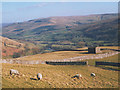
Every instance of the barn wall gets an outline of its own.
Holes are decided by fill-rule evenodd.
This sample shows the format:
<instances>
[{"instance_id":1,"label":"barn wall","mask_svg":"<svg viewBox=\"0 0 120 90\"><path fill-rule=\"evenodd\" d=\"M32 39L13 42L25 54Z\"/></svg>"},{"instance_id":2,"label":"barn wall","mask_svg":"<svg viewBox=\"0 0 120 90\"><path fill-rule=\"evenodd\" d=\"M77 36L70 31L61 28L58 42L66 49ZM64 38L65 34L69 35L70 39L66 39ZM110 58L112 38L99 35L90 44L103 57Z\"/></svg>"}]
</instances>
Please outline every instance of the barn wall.
<instances>
[{"instance_id":1,"label":"barn wall","mask_svg":"<svg viewBox=\"0 0 120 90\"><path fill-rule=\"evenodd\" d=\"M96 53L95 48L96 47L88 47L88 53Z\"/></svg>"},{"instance_id":2,"label":"barn wall","mask_svg":"<svg viewBox=\"0 0 120 90\"><path fill-rule=\"evenodd\" d=\"M92 54L101 53L100 48L98 47L88 47L88 53L94 53Z\"/></svg>"}]
</instances>

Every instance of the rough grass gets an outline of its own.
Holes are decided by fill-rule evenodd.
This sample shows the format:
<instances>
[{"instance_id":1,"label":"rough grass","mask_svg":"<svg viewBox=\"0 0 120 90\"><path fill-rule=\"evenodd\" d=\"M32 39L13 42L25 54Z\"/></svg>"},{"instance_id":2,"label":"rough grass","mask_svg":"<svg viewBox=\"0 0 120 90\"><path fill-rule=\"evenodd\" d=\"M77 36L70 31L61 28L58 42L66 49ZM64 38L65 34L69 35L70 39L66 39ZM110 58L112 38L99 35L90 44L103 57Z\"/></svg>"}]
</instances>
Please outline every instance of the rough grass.
<instances>
[{"instance_id":1,"label":"rough grass","mask_svg":"<svg viewBox=\"0 0 120 90\"><path fill-rule=\"evenodd\" d=\"M7 64L3 64L3 68L2 69L3 73L2 78L2 87L5 88L89 88L87 87L92 88L117 88L118 86L118 71L112 71L99 68L91 66L83 66L77 65L79 66L73 65L60 66L46 65L47 64L41 65L27 65ZM10 69L14 69L18 70L21 74L21 75L17 77L9 75L9 71ZM43 75L43 79L41 81L35 80L37 79L36 77L37 73L41 73ZM76 74L81 74L82 76L83 77L79 79L75 78L71 78ZM97 75L94 78L89 75L93 72Z\"/></svg>"},{"instance_id":2,"label":"rough grass","mask_svg":"<svg viewBox=\"0 0 120 90\"><path fill-rule=\"evenodd\" d=\"M66 58L72 58L73 57L81 56L81 55L88 55L88 54L82 54L82 53L87 53L87 51L57 51L57 52L51 52L51 53L36 54L37 55L25 56L25 57L20 57L20 58L17 58L18 60L42 60L42 61L45 61L45 60L57 60L57 59L66 59ZM89 55L90 55L90 54Z\"/></svg>"},{"instance_id":3,"label":"rough grass","mask_svg":"<svg viewBox=\"0 0 120 90\"><path fill-rule=\"evenodd\" d=\"M5 88L117 88L118 86L118 71L103 69L99 67L94 67L95 63L95 61L103 61L118 62L118 55L116 55L102 59L92 60L87 60L90 66L72 65L48 65L44 64L34 65L29 65L11 64L2 64L2 87ZM68 57L74 57L78 55L82 52L78 51L59 51L61 52L56 52L43 54L31 55L33 56L23 57L28 59L25 60L34 60L34 58L38 58L42 57L46 59L51 59L55 58L55 59L63 57L65 58ZM20 76L10 76L9 72L10 70L10 69L15 69L19 71L20 72ZM40 73L43 75L43 79L40 81L38 81L36 75L38 74L36 73ZM81 74L82 76L83 77L79 79L75 78L71 78L76 74ZM94 78L89 75L93 72L97 75ZM41 56L42 55L44 56ZM36 57L33 57L34 56Z\"/></svg>"},{"instance_id":4,"label":"rough grass","mask_svg":"<svg viewBox=\"0 0 120 90\"><path fill-rule=\"evenodd\" d=\"M84 61L88 61L89 65L95 65L95 61L100 61L113 62L118 62L119 60L118 59L120 58L118 58L120 55L120 53L109 57L106 57L102 59L95 59L83 60Z\"/></svg>"},{"instance_id":5,"label":"rough grass","mask_svg":"<svg viewBox=\"0 0 120 90\"><path fill-rule=\"evenodd\" d=\"M82 51L60 51L48 53L39 54L28 56L17 58L19 60L42 60L43 61L48 60L52 60L65 59L79 56L88 55L95 55L93 54L88 54L87 48L88 49L87 47L84 48L79 48L76 50L84 50ZM117 49L119 48L116 46L110 46L106 47L100 47L103 48ZM110 52L112 51L110 50L102 50L103 53Z\"/></svg>"},{"instance_id":6,"label":"rough grass","mask_svg":"<svg viewBox=\"0 0 120 90\"><path fill-rule=\"evenodd\" d=\"M105 49L103 48L114 49L119 49L120 47L118 46L103 46L99 48Z\"/></svg>"},{"instance_id":7,"label":"rough grass","mask_svg":"<svg viewBox=\"0 0 120 90\"><path fill-rule=\"evenodd\" d=\"M102 59L95 59L83 60L84 61L88 61L88 64L94 66L95 66L95 62L98 61L109 62L113 62L118 63L119 62L119 58L118 58L120 55L120 53L109 57L106 57ZM110 70L119 70L120 72L120 68L115 66L111 66L103 65L99 65L100 68L102 68Z\"/></svg>"}]
</instances>

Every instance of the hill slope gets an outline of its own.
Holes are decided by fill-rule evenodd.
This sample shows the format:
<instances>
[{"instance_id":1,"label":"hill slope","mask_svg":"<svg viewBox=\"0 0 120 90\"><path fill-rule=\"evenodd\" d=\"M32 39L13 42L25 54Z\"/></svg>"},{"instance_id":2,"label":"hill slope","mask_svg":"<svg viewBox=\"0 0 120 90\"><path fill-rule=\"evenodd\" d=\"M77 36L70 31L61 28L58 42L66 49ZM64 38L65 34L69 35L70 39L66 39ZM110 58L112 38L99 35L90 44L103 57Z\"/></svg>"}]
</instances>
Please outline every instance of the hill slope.
<instances>
[{"instance_id":1,"label":"hill slope","mask_svg":"<svg viewBox=\"0 0 120 90\"><path fill-rule=\"evenodd\" d=\"M20 40L24 40L37 44L41 47L47 47L47 49L54 49L58 48L63 47L66 49L66 47L69 48L74 48L82 44L84 45L82 46L97 45L117 45L117 41L118 37L117 35L118 31L117 25L118 23L117 14L100 14L102 15L97 15L79 16L72 16L58 17L54 17L44 18L26 21L27 22L14 23L5 27L3 27L3 36L8 37L14 39Z\"/></svg>"},{"instance_id":2,"label":"hill slope","mask_svg":"<svg viewBox=\"0 0 120 90\"><path fill-rule=\"evenodd\" d=\"M14 41L16 40L9 39L5 37L1 37L0 35L0 43L2 43L0 46L1 47L2 47L2 57L5 58L16 58L21 56L30 55L36 54L40 52L40 49L35 45L31 43L23 41L25 42L23 43L22 44L23 40L21 43L20 39L19 41ZM1 48L0 49L1 51Z\"/></svg>"},{"instance_id":3,"label":"hill slope","mask_svg":"<svg viewBox=\"0 0 120 90\"><path fill-rule=\"evenodd\" d=\"M16 52L20 52L18 51L24 50L24 48L25 44L12 40L5 37L1 37L0 35L0 39L2 40L2 56L5 57L12 55L11 56ZM1 44L1 40L0 42Z\"/></svg>"}]
</instances>

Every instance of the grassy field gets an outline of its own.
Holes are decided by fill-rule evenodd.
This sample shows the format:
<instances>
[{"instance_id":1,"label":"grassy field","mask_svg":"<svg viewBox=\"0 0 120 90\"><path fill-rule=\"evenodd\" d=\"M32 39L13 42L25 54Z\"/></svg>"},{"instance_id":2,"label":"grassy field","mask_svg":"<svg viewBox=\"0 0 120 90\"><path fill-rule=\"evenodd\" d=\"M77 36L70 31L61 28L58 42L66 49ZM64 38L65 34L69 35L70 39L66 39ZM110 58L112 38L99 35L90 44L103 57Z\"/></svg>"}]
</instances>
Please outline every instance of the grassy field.
<instances>
[{"instance_id":1,"label":"grassy field","mask_svg":"<svg viewBox=\"0 0 120 90\"><path fill-rule=\"evenodd\" d=\"M2 87L5 88L114 88L112 87L117 88L118 86L118 71L112 71L99 68L92 66L77 66L75 65L71 66L69 65L65 66L61 66L45 65L47 64L41 65L27 65L7 64L3 64L3 70L2 83ZM17 77L14 76L10 77L9 72L10 69L15 69L19 71L21 75ZM37 79L36 76L37 73L41 73L43 75L43 79L41 81L35 80ZM81 74L82 76L83 77L79 79L75 78L71 78L76 74ZM96 75L96 77L91 77L90 75L93 71Z\"/></svg>"},{"instance_id":2,"label":"grassy field","mask_svg":"<svg viewBox=\"0 0 120 90\"><path fill-rule=\"evenodd\" d=\"M11 64L2 64L2 87L5 88L117 88L118 86L118 71L112 70L104 69L100 67L95 67L95 61L103 61L118 62L118 55L115 55L113 56L101 59L93 60L87 60L90 66L72 65L49 65L45 64L33 65L29 65ZM60 51L58 52L54 52L50 53L40 54L24 57L23 58L27 60L33 59L32 60L39 58L37 59L43 58L43 60L49 59L47 60L54 59L61 59L73 57L77 56L82 55L80 51ZM15 69L19 71L21 75L17 76L10 76L9 72L10 70L11 69ZM36 75L38 74L36 73L40 73L43 75L43 79L39 81L38 82ZM77 74L81 74L82 76L83 77L79 79L75 78L72 78L72 77ZM90 75L93 71L96 75L96 77L91 77ZM85 52L87 51L82 51Z\"/></svg>"},{"instance_id":3,"label":"grassy field","mask_svg":"<svg viewBox=\"0 0 120 90\"><path fill-rule=\"evenodd\" d=\"M28 56L17 58L19 60L43 60L41 61L50 60L64 59L80 56L87 55L95 55L93 54L88 54L87 48L88 49L87 47L83 48L79 48L76 50L84 50L82 51L60 51L48 53L39 54ZM118 47L116 46L109 46L111 47L107 46L109 47L99 47L102 48L107 48L114 49L118 49ZM113 50L102 50L103 53L107 52L111 52Z\"/></svg>"},{"instance_id":4,"label":"grassy field","mask_svg":"<svg viewBox=\"0 0 120 90\"><path fill-rule=\"evenodd\" d=\"M105 49L103 48L114 49L119 49L120 47L118 46L103 46L99 47L102 48Z\"/></svg>"},{"instance_id":5,"label":"grassy field","mask_svg":"<svg viewBox=\"0 0 120 90\"><path fill-rule=\"evenodd\" d=\"M95 66L95 61L99 61L108 62L113 62L118 63L119 62L119 58L118 58L120 55L120 53L113 56L107 57L106 57L102 59L100 59L94 60L96 59L89 60L91 59L87 60L82 60L84 61L88 61L88 64L94 66ZM110 70L119 70L120 72L120 68L118 67L113 66L99 65L99 68L102 68Z\"/></svg>"},{"instance_id":6,"label":"grassy field","mask_svg":"<svg viewBox=\"0 0 120 90\"><path fill-rule=\"evenodd\" d=\"M57 59L66 59L66 58L72 58L73 57L81 56L81 55L88 55L88 54L81 54L87 52L87 51L57 51L57 52L51 52L51 53L36 54L37 55L25 56L25 57L20 57L20 58L17 58L18 60L41 60L44 61L44 60L57 60ZM89 55L90 55L90 54Z\"/></svg>"},{"instance_id":7,"label":"grassy field","mask_svg":"<svg viewBox=\"0 0 120 90\"><path fill-rule=\"evenodd\" d=\"M95 61L100 61L113 62L118 62L119 57L118 59L119 55L120 56L120 53L109 57L106 57L102 59L95 59L83 60L84 61L88 61L89 65L95 65Z\"/></svg>"}]
</instances>

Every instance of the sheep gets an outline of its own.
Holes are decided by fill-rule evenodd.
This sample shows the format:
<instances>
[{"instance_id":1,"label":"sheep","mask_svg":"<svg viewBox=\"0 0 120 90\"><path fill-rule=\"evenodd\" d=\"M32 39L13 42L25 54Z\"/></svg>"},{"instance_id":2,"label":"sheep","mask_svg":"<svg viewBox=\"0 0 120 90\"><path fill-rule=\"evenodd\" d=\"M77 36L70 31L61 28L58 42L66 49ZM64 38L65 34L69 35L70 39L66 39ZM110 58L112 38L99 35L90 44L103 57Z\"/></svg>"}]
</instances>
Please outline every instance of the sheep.
<instances>
[{"instance_id":1,"label":"sheep","mask_svg":"<svg viewBox=\"0 0 120 90\"><path fill-rule=\"evenodd\" d=\"M10 75L14 74L15 75L19 75L19 72L17 70L11 69L10 70Z\"/></svg>"},{"instance_id":2,"label":"sheep","mask_svg":"<svg viewBox=\"0 0 120 90\"><path fill-rule=\"evenodd\" d=\"M42 74L38 73L37 76L38 80L41 80L42 78Z\"/></svg>"},{"instance_id":3,"label":"sheep","mask_svg":"<svg viewBox=\"0 0 120 90\"><path fill-rule=\"evenodd\" d=\"M79 79L80 78L83 76L80 74L77 74L71 78L75 78L75 77Z\"/></svg>"},{"instance_id":4,"label":"sheep","mask_svg":"<svg viewBox=\"0 0 120 90\"><path fill-rule=\"evenodd\" d=\"M91 73L91 76L95 77L95 73Z\"/></svg>"}]
</instances>

